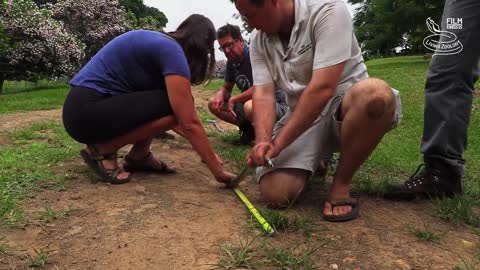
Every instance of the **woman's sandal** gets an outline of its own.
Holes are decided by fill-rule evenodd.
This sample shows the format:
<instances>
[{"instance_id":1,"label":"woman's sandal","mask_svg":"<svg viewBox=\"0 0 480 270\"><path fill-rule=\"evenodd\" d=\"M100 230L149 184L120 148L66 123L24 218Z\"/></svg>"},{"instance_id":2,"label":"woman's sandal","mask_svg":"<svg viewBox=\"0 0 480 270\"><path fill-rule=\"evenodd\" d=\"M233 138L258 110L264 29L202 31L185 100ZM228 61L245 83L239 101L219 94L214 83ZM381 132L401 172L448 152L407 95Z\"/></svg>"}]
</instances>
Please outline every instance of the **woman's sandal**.
<instances>
[{"instance_id":1,"label":"woman's sandal","mask_svg":"<svg viewBox=\"0 0 480 270\"><path fill-rule=\"evenodd\" d=\"M85 149L80 151L81 156L85 162L100 178L102 182L106 182L112 184L122 184L126 183L130 181L130 175L124 179L117 178L120 173L125 171L120 167L113 169L108 169L104 167L103 162L105 160L117 160L117 153L100 154L94 145L87 145L88 150L89 148L90 154Z\"/></svg>"},{"instance_id":2,"label":"woman's sandal","mask_svg":"<svg viewBox=\"0 0 480 270\"><path fill-rule=\"evenodd\" d=\"M134 172L152 172L162 174L169 174L177 172L175 169L170 169L166 163L155 158L150 151L144 158L138 160L132 158L127 155L125 157L124 169L129 172L133 173Z\"/></svg>"}]
</instances>

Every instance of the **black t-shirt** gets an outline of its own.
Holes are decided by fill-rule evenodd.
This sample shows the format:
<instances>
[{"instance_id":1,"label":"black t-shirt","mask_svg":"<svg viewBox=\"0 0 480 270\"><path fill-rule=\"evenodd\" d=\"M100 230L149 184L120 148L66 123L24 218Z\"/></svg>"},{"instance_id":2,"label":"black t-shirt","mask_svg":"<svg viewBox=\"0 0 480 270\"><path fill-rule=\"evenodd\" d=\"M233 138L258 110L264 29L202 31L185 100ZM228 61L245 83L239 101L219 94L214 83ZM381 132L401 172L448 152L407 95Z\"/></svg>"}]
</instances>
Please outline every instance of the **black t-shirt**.
<instances>
[{"instance_id":1,"label":"black t-shirt","mask_svg":"<svg viewBox=\"0 0 480 270\"><path fill-rule=\"evenodd\" d=\"M224 79L226 82L233 83L239 88L242 93L249 89L253 85L253 81L252 70L249 53L249 48L246 44L243 55L238 63L232 63L228 60L227 62ZM285 103L285 95L281 89L277 89L275 95L278 103Z\"/></svg>"},{"instance_id":2,"label":"black t-shirt","mask_svg":"<svg viewBox=\"0 0 480 270\"><path fill-rule=\"evenodd\" d=\"M226 82L233 83L239 88L242 93L247 90L253 85L253 81L251 64L249 54L249 50L248 46L245 46L244 52L239 62L237 63L231 63L229 60L227 63L224 79Z\"/></svg>"}]
</instances>

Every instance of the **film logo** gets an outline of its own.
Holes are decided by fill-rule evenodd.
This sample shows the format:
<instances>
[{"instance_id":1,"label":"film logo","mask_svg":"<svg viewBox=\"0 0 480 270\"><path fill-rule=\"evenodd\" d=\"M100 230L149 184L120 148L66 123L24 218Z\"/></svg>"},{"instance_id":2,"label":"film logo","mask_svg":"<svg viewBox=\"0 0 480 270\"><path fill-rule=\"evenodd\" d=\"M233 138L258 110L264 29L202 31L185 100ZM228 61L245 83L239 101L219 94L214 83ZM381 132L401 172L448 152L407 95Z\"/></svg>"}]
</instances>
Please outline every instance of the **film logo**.
<instances>
[{"instance_id":1,"label":"film logo","mask_svg":"<svg viewBox=\"0 0 480 270\"><path fill-rule=\"evenodd\" d=\"M447 18L447 22L446 27L449 31L450 30L462 29L463 25L463 19L461 18Z\"/></svg>"},{"instance_id":2,"label":"film logo","mask_svg":"<svg viewBox=\"0 0 480 270\"><path fill-rule=\"evenodd\" d=\"M450 55L460 53L463 49L463 45L460 41L455 34L449 31L445 31L441 30L438 24L436 24L430 17L426 19L426 24L431 34L423 40L423 44L427 49L435 52L434 56L435 55ZM462 19L456 18L447 18L447 30L453 29L451 27L458 27L456 29L461 29L462 25Z\"/></svg>"}]
</instances>

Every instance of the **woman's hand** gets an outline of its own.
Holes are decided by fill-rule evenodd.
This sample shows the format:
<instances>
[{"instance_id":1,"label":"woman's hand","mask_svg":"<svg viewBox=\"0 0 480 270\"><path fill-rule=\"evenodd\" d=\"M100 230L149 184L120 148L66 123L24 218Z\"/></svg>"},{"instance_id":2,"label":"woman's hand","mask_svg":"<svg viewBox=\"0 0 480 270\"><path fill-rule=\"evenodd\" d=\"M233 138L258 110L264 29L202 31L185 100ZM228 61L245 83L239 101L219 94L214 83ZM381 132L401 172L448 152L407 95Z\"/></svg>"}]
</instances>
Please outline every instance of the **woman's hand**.
<instances>
[{"instance_id":1,"label":"woman's hand","mask_svg":"<svg viewBox=\"0 0 480 270\"><path fill-rule=\"evenodd\" d=\"M236 175L227 171L223 170L214 175L216 180L221 183L228 184Z\"/></svg>"}]
</instances>

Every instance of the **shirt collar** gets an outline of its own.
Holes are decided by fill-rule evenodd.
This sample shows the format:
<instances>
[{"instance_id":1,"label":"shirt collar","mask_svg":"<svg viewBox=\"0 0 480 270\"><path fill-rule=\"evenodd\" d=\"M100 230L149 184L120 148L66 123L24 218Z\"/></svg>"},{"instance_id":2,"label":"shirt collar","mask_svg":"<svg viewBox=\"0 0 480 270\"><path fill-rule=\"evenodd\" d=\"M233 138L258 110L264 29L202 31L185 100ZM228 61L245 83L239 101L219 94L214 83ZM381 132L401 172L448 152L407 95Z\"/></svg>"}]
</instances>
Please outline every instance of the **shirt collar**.
<instances>
[{"instance_id":1,"label":"shirt collar","mask_svg":"<svg viewBox=\"0 0 480 270\"><path fill-rule=\"evenodd\" d=\"M309 18L309 12L307 6L306 0L294 0L295 16L295 21L294 25L292 29L292 35L297 35L297 31L300 29L300 25L306 20Z\"/></svg>"},{"instance_id":2,"label":"shirt collar","mask_svg":"<svg viewBox=\"0 0 480 270\"><path fill-rule=\"evenodd\" d=\"M237 63L233 63L234 66L240 66L248 57L249 59L249 47L244 41L244 48L243 53L240 59Z\"/></svg>"}]
</instances>

